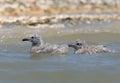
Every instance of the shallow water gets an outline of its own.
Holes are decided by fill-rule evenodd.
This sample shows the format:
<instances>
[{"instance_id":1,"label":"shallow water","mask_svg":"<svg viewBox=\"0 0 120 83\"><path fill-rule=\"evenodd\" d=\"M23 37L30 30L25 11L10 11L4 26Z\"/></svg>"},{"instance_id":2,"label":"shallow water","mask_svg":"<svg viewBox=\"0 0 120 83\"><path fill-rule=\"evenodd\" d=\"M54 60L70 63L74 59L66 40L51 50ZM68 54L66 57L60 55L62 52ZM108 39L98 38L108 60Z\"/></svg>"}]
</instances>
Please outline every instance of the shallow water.
<instances>
[{"instance_id":1,"label":"shallow water","mask_svg":"<svg viewBox=\"0 0 120 83\"><path fill-rule=\"evenodd\" d=\"M75 25L70 25L68 21L65 24L66 28L57 28L59 29L53 28L52 29L46 28L36 29L28 28L27 26L14 24L7 24L2 27L0 31L0 83L74 83L120 83L120 31L120 21L117 21L114 20L110 21L106 21L101 23L97 22L91 23L79 22L75 22ZM27 37L31 34L35 34L36 33L40 35L41 35L46 42L62 44L62 43L66 43L67 44L72 42L76 39L79 39L86 40L87 43L98 44L102 44L115 51L114 53L104 53L88 55L84 54L77 55L73 54L73 49L68 49L70 50L68 54L69 55L63 56L31 56L30 51L30 43L26 42L21 42L22 38Z\"/></svg>"}]
</instances>

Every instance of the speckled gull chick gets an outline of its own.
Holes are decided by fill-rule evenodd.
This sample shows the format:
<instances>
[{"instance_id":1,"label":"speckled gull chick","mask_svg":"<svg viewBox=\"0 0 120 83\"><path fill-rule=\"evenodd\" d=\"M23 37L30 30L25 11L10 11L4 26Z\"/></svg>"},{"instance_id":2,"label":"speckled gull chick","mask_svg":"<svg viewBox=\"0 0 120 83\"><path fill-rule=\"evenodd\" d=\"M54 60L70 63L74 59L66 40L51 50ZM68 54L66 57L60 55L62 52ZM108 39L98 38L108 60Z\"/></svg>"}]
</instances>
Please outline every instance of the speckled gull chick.
<instances>
[{"instance_id":1,"label":"speckled gull chick","mask_svg":"<svg viewBox=\"0 0 120 83\"><path fill-rule=\"evenodd\" d=\"M32 43L32 46L30 52L31 50L31 53L35 54L33 53L38 54L43 54L41 53L45 54L43 53L49 53L51 55L58 55L67 54L68 50L68 45L63 44L63 45L52 44L46 43L42 40L42 38L35 35L32 36L27 38L22 39L22 41L28 41Z\"/></svg>"},{"instance_id":2,"label":"speckled gull chick","mask_svg":"<svg viewBox=\"0 0 120 83\"><path fill-rule=\"evenodd\" d=\"M77 54L91 54L100 53L113 52L111 50L102 45L87 45L85 41L82 41L79 39L75 41L75 43L67 45L70 47L74 48L74 53Z\"/></svg>"}]
</instances>

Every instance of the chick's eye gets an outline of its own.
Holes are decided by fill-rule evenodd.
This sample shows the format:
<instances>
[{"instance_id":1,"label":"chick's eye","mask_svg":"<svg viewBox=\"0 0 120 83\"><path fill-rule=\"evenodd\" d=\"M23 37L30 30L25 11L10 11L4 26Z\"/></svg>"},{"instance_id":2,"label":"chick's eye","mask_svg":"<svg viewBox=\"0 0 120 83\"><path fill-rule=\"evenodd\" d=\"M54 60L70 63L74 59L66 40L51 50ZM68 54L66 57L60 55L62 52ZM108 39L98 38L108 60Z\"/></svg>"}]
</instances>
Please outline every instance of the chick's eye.
<instances>
[{"instance_id":1,"label":"chick's eye","mask_svg":"<svg viewBox=\"0 0 120 83\"><path fill-rule=\"evenodd\" d=\"M33 39L35 37L32 36L31 38Z\"/></svg>"},{"instance_id":2,"label":"chick's eye","mask_svg":"<svg viewBox=\"0 0 120 83\"><path fill-rule=\"evenodd\" d=\"M76 45L79 45L79 43L76 43Z\"/></svg>"},{"instance_id":3,"label":"chick's eye","mask_svg":"<svg viewBox=\"0 0 120 83\"><path fill-rule=\"evenodd\" d=\"M80 43L76 43L76 45L83 45Z\"/></svg>"}]
</instances>

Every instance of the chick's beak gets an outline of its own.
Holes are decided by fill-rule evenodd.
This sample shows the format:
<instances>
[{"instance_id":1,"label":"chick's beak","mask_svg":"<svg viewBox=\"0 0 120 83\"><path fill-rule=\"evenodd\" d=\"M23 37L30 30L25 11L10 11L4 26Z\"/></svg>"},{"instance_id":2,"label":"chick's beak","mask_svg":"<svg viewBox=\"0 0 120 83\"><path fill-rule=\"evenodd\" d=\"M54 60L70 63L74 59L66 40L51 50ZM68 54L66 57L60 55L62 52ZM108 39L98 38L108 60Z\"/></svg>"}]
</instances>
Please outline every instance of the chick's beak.
<instances>
[{"instance_id":1,"label":"chick's beak","mask_svg":"<svg viewBox=\"0 0 120 83\"><path fill-rule=\"evenodd\" d=\"M73 44L68 44L68 47L72 47L76 45Z\"/></svg>"},{"instance_id":2,"label":"chick's beak","mask_svg":"<svg viewBox=\"0 0 120 83\"><path fill-rule=\"evenodd\" d=\"M22 41L29 41L31 40L27 38L23 38L25 39L22 39Z\"/></svg>"}]
</instances>

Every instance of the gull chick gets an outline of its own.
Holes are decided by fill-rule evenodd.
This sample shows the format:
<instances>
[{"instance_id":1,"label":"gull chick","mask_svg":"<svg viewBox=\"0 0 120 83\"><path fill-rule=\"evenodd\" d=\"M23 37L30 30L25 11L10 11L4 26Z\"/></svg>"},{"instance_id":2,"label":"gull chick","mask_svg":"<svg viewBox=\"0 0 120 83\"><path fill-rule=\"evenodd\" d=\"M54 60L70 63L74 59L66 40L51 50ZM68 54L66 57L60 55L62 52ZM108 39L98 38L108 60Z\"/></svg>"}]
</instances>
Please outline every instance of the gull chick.
<instances>
[{"instance_id":1,"label":"gull chick","mask_svg":"<svg viewBox=\"0 0 120 83\"><path fill-rule=\"evenodd\" d=\"M46 43L42 40L42 38L35 35L32 36L27 38L22 39L22 41L28 41L32 43L31 50L30 48L31 53L36 54L40 54L44 53L42 54L47 53L51 55L58 55L67 54L68 50L68 45L63 44L63 45L52 44Z\"/></svg>"},{"instance_id":2,"label":"gull chick","mask_svg":"<svg viewBox=\"0 0 120 83\"><path fill-rule=\"evenodd\" d=\"M78 40L77 40L72 44L67 45L72 48L74 48L74 53L77 54L91 54L100 53L113 52L111 50L102 45L87 45L85 41L81 41L80 39Z\"/></svg>"}]
</instances>

